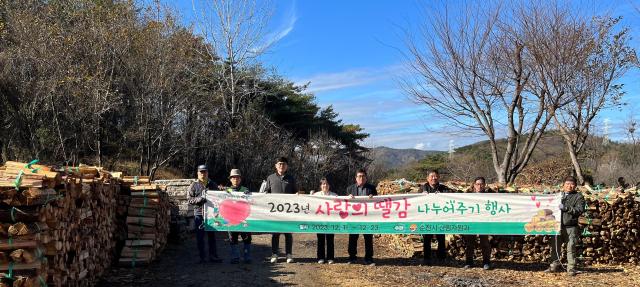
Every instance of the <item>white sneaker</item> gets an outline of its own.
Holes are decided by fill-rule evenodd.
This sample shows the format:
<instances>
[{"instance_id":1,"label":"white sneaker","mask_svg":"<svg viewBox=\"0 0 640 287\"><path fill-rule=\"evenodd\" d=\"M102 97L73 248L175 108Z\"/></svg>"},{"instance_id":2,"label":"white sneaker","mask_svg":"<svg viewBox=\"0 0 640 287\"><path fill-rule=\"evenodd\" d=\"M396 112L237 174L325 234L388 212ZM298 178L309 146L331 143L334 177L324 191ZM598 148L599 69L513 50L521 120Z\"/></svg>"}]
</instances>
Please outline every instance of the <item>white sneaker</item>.
<instances>
[{"instance_id":1,"label":"white sneaker","mask_svg":"<svg viewBox=\"0 0 640 287\"><path fill-rule=\"evenodd\" d=\"M278 256L275 254L274 253L271 257L270 262L272 263L276 263L278 259Z\"/></svg>"},{"instance_id":2,"label":"white sneaker","mask_svg":"<svg viewBox=\"0 0 640 287\"><path fill-rule=\"evenodd\" d=\"M319 264L323 264L326 262L322 259L319 259L318 262Z\"/></svg>"},{"instance_id":3,"label":"white sneaker","mask_svg":"<svg viewBox=\"0 0 640 287\"><path fill-rule=\"evenodd\" d=\"M286 263L293 263L294 261L293 257L291 256L293 255L288 254L286 257Z\"/></svg>"},{"instance_id":4,"label":"white sneaker","mask_svg":"<svg viewBox=\"0 0 640 287\"><path fill-rule=\"evenodd\" d=\"M334 264L334 260L328 260L327 263L330 264Z\"/></svg>"}]
</instances>

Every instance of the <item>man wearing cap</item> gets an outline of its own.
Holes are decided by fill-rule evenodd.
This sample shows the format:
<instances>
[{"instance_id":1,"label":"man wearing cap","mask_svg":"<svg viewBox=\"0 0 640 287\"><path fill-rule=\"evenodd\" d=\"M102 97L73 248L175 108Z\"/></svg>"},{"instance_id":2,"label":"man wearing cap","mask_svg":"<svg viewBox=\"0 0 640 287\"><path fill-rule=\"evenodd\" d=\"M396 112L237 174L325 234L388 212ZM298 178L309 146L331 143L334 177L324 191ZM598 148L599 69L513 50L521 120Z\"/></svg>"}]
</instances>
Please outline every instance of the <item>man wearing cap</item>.
<instances>
[{"instance_id":1,"label":"man wearing cap","mask_svg":"<svg viewBox=\"0 0 640 287\"><path fill-rule=\"evenodd\" d=\"M250 249L251 239L251 234L247 232L229 232L229 239L231 246L231 257L230 264L238 264L240 260L240 256L238 246L238 237L241 236L243 243L243 261L247 264L251 263ZM228 192L241 192L245 194L250 194L250 191L245 187L241 185L242 180L242 176L239 169L232 169L230 172L229 179L232 185L225 190Z\"/></svg>"},{"instance_id":2,"label":"man wearing cap","mask_svg":"<svg viewBox=\"0 0 640 287\"><path fill-rule=\"evenodd\" d=\"M545 272L558 272L560 267L560 255L562 243L567 242L567 275L574 277L577 273L575 269L576 262L575 258L576 252L576 246L580 236L580 228L578 224L578 219L585 211L585 201L584 197L576 188L576 179L572 176L568 176L564 180L561 203L558 205L561 212L561 225L560 234L553 237L553 240L550 240L551 250L551 263L549 267Z\"/></svg>"},{"instance_id":3,"label":"man wearing cap","mask_svg":"<svg viewBox=\"0 0 640 287\"><path fill-rule=\"evenodd\" d=\"M281 157L276 160L275 169L276 167L276 173L270 175L266 180L266 184L265 193L291 194L297 194L296 180L289 174L287 174L288 166L288 161L286 157ZM291 233L284 233L285 240L286 262L291 264L293 261L292 252L293 238ZM280 233L272 233L272 256L270 260L271 263L276 263L278 259Z\"/></svg>"},{"instance_id":4,"label":"man wearing cap","mask_svg":"<svg viewBox=\"0 0 640 287\"><path fill-rule=\"evenodd\" d=\"M197 180L189 186L189 198L188 203L194 206L194 221L196 233L197 244L199 252L199 263L206 263L206 258L204 242L204 235L207 233L209 250L209 262L214 263L220 263L221 259L218 258L216 246L215 232L205 232L204 225L204 209L203 207L206 201L204 194L206 190L217 190L218 188L216 183L209 179L208 174L208 170L206 165L200 165L197 169Z\"/></svg>"}]
</instances>

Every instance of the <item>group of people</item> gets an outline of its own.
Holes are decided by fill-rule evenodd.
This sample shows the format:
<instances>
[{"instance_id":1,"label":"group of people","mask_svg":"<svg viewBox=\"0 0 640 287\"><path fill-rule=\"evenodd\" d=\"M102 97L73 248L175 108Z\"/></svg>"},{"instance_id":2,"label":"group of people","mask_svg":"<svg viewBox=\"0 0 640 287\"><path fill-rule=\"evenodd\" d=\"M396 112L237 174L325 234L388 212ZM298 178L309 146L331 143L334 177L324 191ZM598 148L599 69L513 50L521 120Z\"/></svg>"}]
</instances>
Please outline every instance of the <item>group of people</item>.
<instances>
[{"instance_id":1,"label":"group of people","mask_svg":"<svg viewBox=\"0 0 640 287\"><path fill-rule=\"evenodd\" d=\"M577 181L573 176L564 178L561 203L558 207L561 211L561 232L550 241L552 258L550 266L545 272L560 272L560 245L567 242L567 275L576 276L576 244L580 235L578 217L585 212L585 200L582 194L577 191ZM230 186L217 185L208 178L208 171L204 164L198 167L198 180L191 185L189 191L189 204L194 205L197 244L201 263L206 262L204 238L207 233L209 262L218 263L222 261L217 255L215 233L204 231L203 206L206 200L202 196L205 190L222 190L249 193L248 189L241 185L242 177L239 169L232 169L229 176ZM260 192L284 194L298 194L295 178L288 172L288 159L280 156L275 163L276 172L268 176L262 187ZM466 261L463 268L467 269L474 266L474 254L479 239L482 256L482 266L484 270L491 270L491 250L489 235L464 235ZM444 234L423 234L424 250L423 264L428 266L443 262L447 255ZM231 256L230 263L235 264L240 263L239 236L243 242L243 263L251 263L250 247L252 234L243 232L230 232ZM377 195L376 187L367 182L367 171L359 168L355 175L355 183L346 189L346 195L351 197L362 196L372 197ZM335 263L334 248L334 234L317 234L317 263ZM427 173L427 182L419 188L421 193L446 193L451 191L440 182L440 173L436 170L432 170ZM373 234L363 234L365 246L364 264L374 266ZM355 264L357 260L357 245L360 234L349 234L348 249L348 264ZM285 259L288 264L294 262L293 253L293 237L291 233L283 233L285 240ZM319 191L312 193L312 196L338 196L331 188L329 181L324 177L319 184ZM272 255L270 259L271 264L278 262L280 233L273 233L271 239ZM485 178L478 177L473 182L472 191L478 193L490 193L494 191L487 187ZM431 242L434 236L437 242L436 262L432 258Z\"/></svg>"}]
</instances>

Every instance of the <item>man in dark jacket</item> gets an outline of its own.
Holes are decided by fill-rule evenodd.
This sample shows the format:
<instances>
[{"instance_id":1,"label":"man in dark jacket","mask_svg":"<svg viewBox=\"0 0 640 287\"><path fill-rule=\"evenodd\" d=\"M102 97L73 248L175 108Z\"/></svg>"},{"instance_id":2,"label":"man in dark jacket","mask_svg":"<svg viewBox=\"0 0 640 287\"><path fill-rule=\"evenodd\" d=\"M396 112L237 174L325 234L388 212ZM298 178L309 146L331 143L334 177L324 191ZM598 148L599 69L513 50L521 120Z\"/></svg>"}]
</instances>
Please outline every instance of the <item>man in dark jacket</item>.
<instances>
[{"instance_id":1,"label":"man in dark jacket","mask_svg":"<svg viewBox=\"0 0 640 287\"><path fill-rule=\"evenodd\" d=\"M449 189L445 186L439 183L440 176L438 170L430 170L427 175L427 182L421 188L422 192L427 194L432 193L448 193ZM432 260L431 241L433 237L433 234L423 234L423 248L424 258L423 260L425 265L432 265ZM445 234L436 234L435 236L438 243L437 254L437 258L442 262L446 257Z\"/></svg>"},{"instance_id":2,"label":"man in dark jacket","mask_svg":"<svg viewBox=\"0 0 640 287\"><path fill-rule=\"evenodd\" d=\"M348 187L346 192L351 198L355 198L355 196L367 196L370 198L377 195L376 187L367 182L367 173L363 168L356 171L356 183ZM373 234L363 234L365 245L365 265L375 266L373 259ZM349 257L349 264L355 263L357 258L357 242L360 234L350 234L349 237L348 249Z\"/></svg>"},{"instance_id":3,"label":"man in dark jacket","mask_svg":"<svg viewBox=\"0 0 640 287\"><path fill-rule=\"evenodd\" d=\"M198 179L189 187L189 196L188 203L194 206L194 221L196 233L197 244L200 258L199 263L205 263L206 259L204 241L204 235L207 234L209 251L209 261L213 263L217 263L221 262L217 254L215 232L205 232L204 227L204 209L203 207L206 201L204 194L206 190L217 190L218 188L216 183L209 179L208 174L208 170L206 165L199 165L197 175Z\"/></svg>"},{"instance_id":4,"label":"man in dark jacket","mask_svg":"<svg viewBox=\"0 0 640 287\"><path fill-rule=\"evenodd\" d=\"M281 157L276 160L275 169L276 167L276 173L270 175L266 180L266 186L265 193L291 194L297 194L296 180L289 174L287 174L288 166L288 161L286 157ZM292 252L293 238L291 233L284 233L285 240L286 262L291 264L293 261ZM280 233L272 233L272 256L270 260L271 263L276 263L278 259Z\"/></svg>"},{"instance_id":5,"label":"man in dark jacket","mask_svg":"<svg viewBox=\"0 0 640 287\"><path fill-rule=\"evenodd\" d=\"M484 270L491 270L490 262L491 252L491 248L488 235L464 235L465 249L466 260L464 267L466 269L473 267L473 261L476 247L477 243L477 236L480 240L480 245L482 253L483 267ZM474 193L488 193L492 192L491 189L486 189L486 182L484 177L477 177L474 181L472 188Z\"/></svg>"},{"instance_id":6,"label":"man in dark jacket","mask_svg":"<svg viewBox=\"0 0 640 287\"><path fill-rule=\"evenodd\" d=\"M560 248L563 242L567 242L567 275L572 276L576 275L575 265L576 245L580 235L580 229L578 223L578 219L585 211L585 200L582 194L576 190L576 179L572 176L567 176L564 181L561 204L559 206L561 213L561 227L560 234L556 236L550 241L551 247L551 257L552 261L549 267L545 272L558 272L560 265Z\"/></svg>"}]
</instances>

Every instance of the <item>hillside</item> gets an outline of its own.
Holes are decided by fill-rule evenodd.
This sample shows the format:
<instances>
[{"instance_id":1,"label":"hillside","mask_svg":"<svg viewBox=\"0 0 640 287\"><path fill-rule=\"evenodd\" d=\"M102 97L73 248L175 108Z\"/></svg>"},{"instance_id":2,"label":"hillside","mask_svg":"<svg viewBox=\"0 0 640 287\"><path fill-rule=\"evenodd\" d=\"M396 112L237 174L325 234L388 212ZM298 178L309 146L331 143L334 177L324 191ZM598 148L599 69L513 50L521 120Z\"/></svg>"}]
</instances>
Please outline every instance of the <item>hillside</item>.
<instances>
[{"instance_id":1,"label":"hillside","mask_svg":"<svg viewBox=\"0 0 640 287\"><path fill-rule=\"evenodd\" d=\"M565 144L561 136L553 132L547 132L540 140L532 156L531 161L535 162L552 157L562 157L566 156ZM484 140L466 146L460 147L455 149L455 154L460 155L470 155L479 159L487 160L491 160L490 145L488 140ZM503 150L506 145L506 139L500 139L496 141L499 148Z\"/></svg>"},{"instance_id":2,"label":"hillside","mask_svg":"<svg viewBox=\"0 0 640 287\"><path fill-rule=\"evenodd\" d=\"M439 151L429 151L414 149L397 149L381 146L383 147L377 147L372 149L372 153L371 158L376 162L382 163L386 169L394 169L405 166L412 162L420 160L430 155L443 152Z\"/></svg>"},{"instance_id":3,"label":"hillside","mask_svg":"<svg viewBox=\"0 0 640 287\"><path fill-rule=\"evenodd\" d=\"M404 178L416 180L424 180L426 171L430 169L439 169L446 180L470 180L477 176L485 176L489 182L495 181L495 175L488 141L480 141L456 149L453 158L449 158L448 154L441 152L436 152L402 166L398 166L385 177L390 178ZM596 136L591 139L580 159L586 176L592 177L595 183L614 184L619 176L625 177L628 182L636 182L640 179L636 171L640 169L636 159L640 153L640 147L626 143L612 142L607 145L602 145L603 139ZM549 131L540 140L525 170L517 179L516 183L543 182L556 182L564 176L572 172L572 166L563 139L554 131ZM503 150L506 145L506 140L502 139L498 141L498 148ZM503 153L499 152L501 158Z\"/></svg>"}]
</instances>

